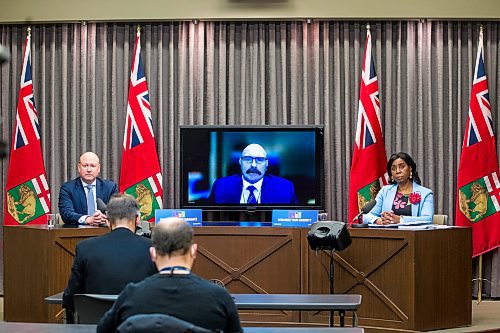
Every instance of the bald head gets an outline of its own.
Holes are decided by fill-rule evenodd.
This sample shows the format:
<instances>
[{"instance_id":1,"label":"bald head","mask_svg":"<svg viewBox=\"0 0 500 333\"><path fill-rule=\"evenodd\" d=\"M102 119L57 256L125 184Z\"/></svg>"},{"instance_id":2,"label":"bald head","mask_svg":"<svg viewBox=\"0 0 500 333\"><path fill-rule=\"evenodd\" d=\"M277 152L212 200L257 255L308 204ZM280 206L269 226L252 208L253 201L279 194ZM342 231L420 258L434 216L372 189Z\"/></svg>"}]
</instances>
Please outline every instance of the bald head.
<instances>
[{"instance_id":1,"label":"bald head","mask_svg":"<svg viewBox=\"0 0 500 333\"><path fill-rule=\"evenodd\" d=\"M193 231L191 226L184 220L180 218L173 217L171 218L163 219L157 224L152 233L152 244L158 255L167 256L185 255L189 250L193 244Z\"/></svg>"},{"instance_id":2,"label":"bald head","mask_svg":"<svg viewBox=\"0 0 500 333\"><path fill-rule=\"evenodd\" d=\"M98 156L92 152L86 152L81 155L79 160L78 167L78 171L82 181L88 184L92 184L100 173L100 164Z\"/></svg>"},{"instance_id":3,"label":"bald head","mask_svg":"<svg viewBox=\"0 0 500 333\"><path fill-rule=\"evenodd\" d=\"M250 144L243 150L242 155L243 156L263 157L266 157L267 155L266 151L265 150L261 145L257 144Z\"/></svg>"}]
</instances>

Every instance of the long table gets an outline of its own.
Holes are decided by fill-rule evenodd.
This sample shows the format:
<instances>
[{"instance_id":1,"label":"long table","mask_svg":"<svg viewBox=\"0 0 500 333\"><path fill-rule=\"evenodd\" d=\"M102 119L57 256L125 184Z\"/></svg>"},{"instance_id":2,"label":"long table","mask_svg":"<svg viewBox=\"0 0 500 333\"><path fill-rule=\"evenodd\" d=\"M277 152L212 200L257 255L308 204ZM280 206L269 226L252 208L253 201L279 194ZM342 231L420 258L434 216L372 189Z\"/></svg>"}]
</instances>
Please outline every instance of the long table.
<instances>
[{"instance_id":1,"label":"long table","mask_svg":"<svg viewBox=\"0 0 500 333\"><path fill-rule=\"evenodd\" d=\"M344 320L346 311L352 311L353 315L352 327L358 325L356 312L361 303L362 296L349 294L343 295L332 294L332 295L323 294L319 295L295 294L232 294L236 307L240 310L295 310L318 311L338 311L340 319L340 327L344 326ZM112 303L116 300L117 295L88 294L90 297L100 300L109 301L111 307ZM50 304L62 304L62 292L46 297L45 301Z\"/></svg>"},{"instance_id":2,"label":"long table","mask_svg":"<svg viewBox=\"0 0 500 333\"><path fill-rule=\"evenodd\" d=\"M470 228L453 228L440 230L397 230L349 229L353 244L345 250L334 254L335 268L334 282L336 294L361 294L363 301L357 311L359 325L376 327L419 331L459 327L471 325L471 288L472 270L471 261L472 245ZM322 266L328 267L330 257L325 253L311 251L306 238L307 229L266 227L207 226L193 228L199 252L192 271L203 278L219 280L232 294L329 294L329 278ZM67 283L76 243L80 240L106 232L103 228L52 230L37 229L33 227L6 227L4 229L4 304L6 321L39 322L56 322L61 320L53 316L61 310L61 305L46 304L42 299L64 289ZM277 326L327 324L329 319L328 312L304 311L240 310L240 319L249 325L261 326L271 322Z\"/></svg>"}]
</instances>

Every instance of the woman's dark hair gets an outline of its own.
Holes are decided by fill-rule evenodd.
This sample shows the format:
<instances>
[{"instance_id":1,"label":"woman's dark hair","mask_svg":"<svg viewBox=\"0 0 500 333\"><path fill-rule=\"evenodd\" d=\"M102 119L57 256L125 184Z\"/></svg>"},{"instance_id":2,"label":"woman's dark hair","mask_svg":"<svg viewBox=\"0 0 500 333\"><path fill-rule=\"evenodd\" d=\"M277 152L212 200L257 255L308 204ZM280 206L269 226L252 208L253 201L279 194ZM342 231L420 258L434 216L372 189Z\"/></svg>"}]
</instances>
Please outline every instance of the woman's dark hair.
<instances>
[{"instance_id":1,"label":"woman's dark hair","mask_svg":"<svg viewBox=\"0 0 500 333\"><path fill-rule=\"evenodd\" d=\"M390 184L394 184L395 182L390 175L391 175L391 171L392 165L396 159L400 158L406 162L411 169L411 175L410 180L414 180L417 184L421 185L421 181L417 171L416 164L414 161L411 156L404 152L399 152L391 155L388 161L387 166L387 172L389 176L389 182Z\"/></svg>"}]
</instances>

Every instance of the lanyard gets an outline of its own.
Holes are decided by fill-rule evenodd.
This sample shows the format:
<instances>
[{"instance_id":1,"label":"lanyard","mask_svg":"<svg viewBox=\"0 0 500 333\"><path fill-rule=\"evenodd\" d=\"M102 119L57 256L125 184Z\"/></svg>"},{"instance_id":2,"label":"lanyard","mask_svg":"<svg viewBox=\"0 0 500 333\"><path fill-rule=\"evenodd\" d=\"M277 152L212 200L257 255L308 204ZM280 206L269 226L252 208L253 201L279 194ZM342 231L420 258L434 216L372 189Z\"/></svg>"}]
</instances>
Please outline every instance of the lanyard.
<instances>
[{"instance_id":1,"label":"lanyard","mask_svg":"<svg viewBox=\"0 0 500 333\"><path fill-rule=\"evenodd\" d=\"M188 274L190 273L190 269L182 266L168 266L166 267L165 267L160 270L160 274L170 274L171 276L173 275L175 271L180 271L185 272L187 273L180 273L183 274Z\"/></svg>"}]
</instances>

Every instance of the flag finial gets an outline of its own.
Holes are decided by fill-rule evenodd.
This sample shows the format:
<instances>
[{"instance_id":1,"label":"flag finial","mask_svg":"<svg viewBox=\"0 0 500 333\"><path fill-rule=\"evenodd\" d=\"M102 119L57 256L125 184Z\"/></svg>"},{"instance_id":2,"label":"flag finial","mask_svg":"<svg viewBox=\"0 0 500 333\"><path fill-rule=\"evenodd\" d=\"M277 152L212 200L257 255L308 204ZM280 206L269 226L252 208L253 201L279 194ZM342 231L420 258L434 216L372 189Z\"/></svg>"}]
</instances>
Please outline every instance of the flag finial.
<instances>
[{"instance_id":1,"label":"flag finial","mask_svg":"<svg viewBox=\"0 0 500 333\"><path fill-rule=\"evenodd\" d=\"M368 22L366 25L367 32L371 31L370 30L370 25Z\"/></svg>"},{"instance_id":2,"label":"flag finial","mask_svg":"<svg viewBox=\"0 0 500 333\"><path fill-rule=\"evenodd\" d=\"M28 37L31 37L31 27L29 26L28 25L27 32Z\"/></svg>"},{"instance_id":3,"label":"flag finial","mask_svg":"<svg viewBox=\"0 0 500 333\"><path fill-rule=\"evenodd\" d=\"M138 24L136 28L137 30L137 34L140 34L141 30L140 24Z\"/></svg>"},{"instance_id":4,"label":"flag finial","mask_svg":"<svg viewBox=\"0 0 500 333\"><path fill-rule=\"evenodd\" d=\"M482 35L484 31L484 27L481 23L480 28L480 32Z\"/></svg>"}]
</instances>

